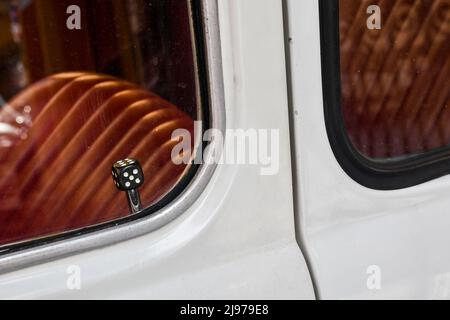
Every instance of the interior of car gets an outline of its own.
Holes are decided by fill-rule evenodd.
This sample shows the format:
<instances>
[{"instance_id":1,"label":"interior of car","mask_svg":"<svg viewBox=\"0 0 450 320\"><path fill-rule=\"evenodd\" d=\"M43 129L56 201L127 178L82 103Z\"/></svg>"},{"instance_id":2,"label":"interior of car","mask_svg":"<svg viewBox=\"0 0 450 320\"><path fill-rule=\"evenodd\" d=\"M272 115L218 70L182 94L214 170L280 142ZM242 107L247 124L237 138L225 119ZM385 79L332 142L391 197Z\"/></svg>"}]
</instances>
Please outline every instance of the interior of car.
<instances>
[{"instance_id":1,"label":"interior of car","mask_svg":"<svg viewBox=\"0 0 450 320\"><path fill-rule=\"evenodd\" d=\"M10 32L1 32L0 46L0 246L89 227L131 215L126 197L115 185L110 173L113 164L123 159L137 159L147 180L139 190L143 208L154 204L172 189L183 176L188 167L186 163L174 164L172 150L182 137L171 135L177 129L184 129L192 133L198 107L194 54L187 1L78 1L80 29L73 30L66 25L68 1L4 1L0 2L0 25Z\"/></svg>"},{"instance_id":2,"label":"interior of car","mask_svg":"<svg viewBox=\"0 0 450 320\"><path fill-rule=\"evenodd\" d=\"M448 124L450 117L450 89L447 84L450 71L450 50L448 14L450 6L450 1L416 0L406 0L394 1L386 0L368 1L339 0L340 18L341 92L341 102L346 128L353 145L360 153L368 158L382 160L407 157L450 145L450 132ZM366 9L372 5L378 5L381 25L380 29L366 28L366 21L369 17Z\"/></svg>"}]
</instances>

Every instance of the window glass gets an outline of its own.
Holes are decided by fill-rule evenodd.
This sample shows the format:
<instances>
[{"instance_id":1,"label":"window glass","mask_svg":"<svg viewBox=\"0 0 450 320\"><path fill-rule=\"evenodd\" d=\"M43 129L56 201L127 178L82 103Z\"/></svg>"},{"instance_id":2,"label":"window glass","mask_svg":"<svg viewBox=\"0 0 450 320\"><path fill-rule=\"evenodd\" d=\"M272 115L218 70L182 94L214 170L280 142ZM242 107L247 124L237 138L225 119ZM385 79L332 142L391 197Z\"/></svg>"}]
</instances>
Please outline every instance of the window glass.
<instances>
[{"instance_id":1,"label":"window glass","mask_svg":"<svg viewBox=\"0 0 450 320\"><path fill-rule=\"evenodd\" d=\"M366 157L379 160L405 157L424 153L438 148L447 147L450 143L450 88L449 84L450 68L450 0L339 0L340 57L341 77L341 105L347 131L351 141L358 151Z\"/></svg>"},{"instance_id":2,"label":"window glass","mask_svg":"<svg viewBox=\"0 0 450 320\"><path fill-rule=\"evenodd\" d=\"M134 208L136 212L155 203L169 192L185 174L189 168L187 161L173 161L175 157L185 157L185 154L171 154L182 137L171 137L176 128L192 133L199 106L194 41L189 1L171 0L0 0L0 246L97 225L129 216L139 198L142 205Z\"/></svg>"}]
</instances>

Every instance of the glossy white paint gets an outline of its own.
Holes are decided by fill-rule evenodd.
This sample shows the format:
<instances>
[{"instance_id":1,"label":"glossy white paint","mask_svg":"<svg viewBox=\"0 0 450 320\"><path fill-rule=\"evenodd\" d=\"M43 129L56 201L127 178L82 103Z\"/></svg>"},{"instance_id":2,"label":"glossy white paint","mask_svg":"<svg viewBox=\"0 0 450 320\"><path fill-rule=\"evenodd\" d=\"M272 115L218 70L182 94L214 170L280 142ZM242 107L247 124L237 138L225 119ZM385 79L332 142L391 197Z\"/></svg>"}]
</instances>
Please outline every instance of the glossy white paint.
<instances>
[{"instance_id":1,"label":"glossy white paint","mask_svg":"<svg viewBox=\"0 0 450 320\"><path fill-rule=\"evenodd\" d=\"M450 177L444 177L419 186L397 191L377 191L365 188L353 181L340 167L333 154L328 141L324 120L322 97L318 0L288 0L289 26L291 41L290 51L292 67L292 78L296 155L299 185L297 193L300 202L298 235L310 261L320 297L326 299L368 298L373 299L389 298L410 299L438 299L450 297L450 252L448 248L450 241ZM369 276L366 272L370 265L379 265L381 272L381 290L369 290L366 284Z\"/></svg>"},{"instance_id":2,"label":"glossy white paint","mask_svg":"<svg viewBox=\"0 0 450 320\"><path fill-rule=\"evenodd\" d=\"M261 176L259 166L220 165L202 195L186 213L168 225L148 235L111 246L5 274L0 276L0 298L98 298L215 299L219 298L252 299L314 299L311 280L303 257L295 238L292 182L291 178L290 149L282 13L281 2L276 0L219 1L220 28L221 32L225 91L228 128L280 128L280 173L274 176ZM69 290L67 268L74 265L81 268L81 290Z\"/></svg>"}]
</instances>

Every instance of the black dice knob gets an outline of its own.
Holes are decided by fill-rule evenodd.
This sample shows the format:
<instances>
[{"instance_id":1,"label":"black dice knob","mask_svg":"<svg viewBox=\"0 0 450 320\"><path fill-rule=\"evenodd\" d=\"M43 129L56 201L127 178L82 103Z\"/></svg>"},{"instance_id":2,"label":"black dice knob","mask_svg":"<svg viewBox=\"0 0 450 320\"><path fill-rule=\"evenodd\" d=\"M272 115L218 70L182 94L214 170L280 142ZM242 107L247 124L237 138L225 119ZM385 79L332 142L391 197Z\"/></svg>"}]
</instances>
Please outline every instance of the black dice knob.
<instances>
[{"instance_id":1,"label":"black dice knob","mask_svg":"<svg viewBox=\"0 0 450 320\"><path fill-rule=\"evenodd\" d=\"M130 207L131 213L135 213L141 211L142 207L140 197L138 190L144 183L144 176L142 168L137 160L131 159L126 159L118 161L113 165L112 170L112 175L114 182L116 186L119 190L127 192L128 203Z\"/></svg>"}]
</instances>

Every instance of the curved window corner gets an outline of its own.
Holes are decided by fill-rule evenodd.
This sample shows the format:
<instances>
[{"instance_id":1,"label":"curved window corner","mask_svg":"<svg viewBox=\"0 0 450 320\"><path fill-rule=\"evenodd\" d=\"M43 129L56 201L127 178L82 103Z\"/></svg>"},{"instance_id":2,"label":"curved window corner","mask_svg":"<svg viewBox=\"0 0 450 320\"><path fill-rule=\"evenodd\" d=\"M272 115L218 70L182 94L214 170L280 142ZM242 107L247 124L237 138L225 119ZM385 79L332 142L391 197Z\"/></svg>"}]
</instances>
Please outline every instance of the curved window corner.
<instances>
[{"instance_id":1,"label":"curved window corner","mask_svg":"<svg viewBox=\"0 0 450 320\"><path fill-rule=\"evenodd\" d=\"M373 189L388 190L410 187L450 173L450 111L449 107L450 93L450 84L448 80L450 63L450 0L387 1L321 0L319 4L320 8L322 71L325 119L330 143L337 159L345 171L360 184Z\"/></svg>"},{"instance_id":2,"label":"curved window corner","mask_svg":"<svg viewBox=\"0 0 450 320\"><path fill-rule=\"evenodd\" d=\"M215 90L214 96L209 95L210 87L221 89L219 67L207 64L206 56L220 57L219 38L211 34L218 34L216 4L199 0L75 1L56 0L40 1L0 0L0 134L0 270L4 271L38 261L44 255L48 258L114 243L150 232L176 218L195 200L213 173L214 164L197 164L194 158L204 145L196 139L196 122L202 123L202 131L212 127L222 130L223 118L221 90Z\"/></svg>"}]
</instances>

